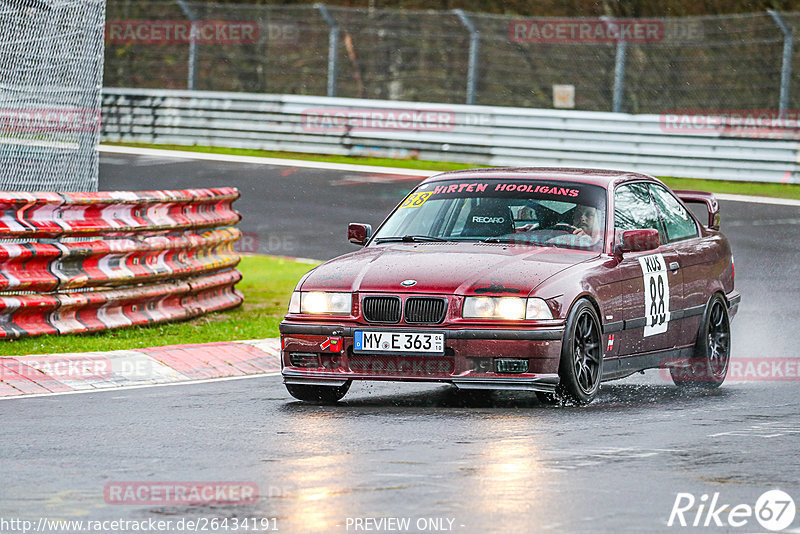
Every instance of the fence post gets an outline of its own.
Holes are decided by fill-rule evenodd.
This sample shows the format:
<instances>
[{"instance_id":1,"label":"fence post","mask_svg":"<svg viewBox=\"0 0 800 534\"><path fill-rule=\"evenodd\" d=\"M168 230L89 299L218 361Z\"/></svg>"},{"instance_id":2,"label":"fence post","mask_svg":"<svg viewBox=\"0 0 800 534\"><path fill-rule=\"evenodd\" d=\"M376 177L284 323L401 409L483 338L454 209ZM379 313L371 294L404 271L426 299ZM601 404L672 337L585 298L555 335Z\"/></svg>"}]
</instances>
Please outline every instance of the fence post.
<instances>
[{"instance_id":1,"label":"fence post","mask_svg":"<svg viewBox=\"0 0 800 534\"><path fill-rule=\"evenodd\" d=\"M337 56L339 33L339 29L338 24L327 8L324 4L315 4L315 6L325 20L329 27L328 71L327 88L327 97L336 97L337 60Z\"/></svg>"},{"instance_id":2,"label":"fence post","mask_svg":"<svg viewBox=\"0 0 800 534\"><path fill-rule=\"evenodd\" d=\"M187 87L190 91L195 89L195 77L197 53L197 46L194 31L190 31L190 42L188 66L188 72ZM184 14L192 23L192 30L194 30L194 24L196 18L193 12L185 2L184 0L177 0L177 2Z\"/></svg>"},{"instance_id":3,"label":"fence post","mask_svg":"<svg viewBox=\"0 0 800 534\"><path fill-rule=\"evenodd\" d=\"M622 112L624 96L624 89L626 62L626 53L627 43L622 37L618 27L617 28L617 43L615 59L614 81L613 90L612 111L616 113ZM615 23L610 17L600 17L609 29Z\"/></svg>"},{"instance_id":4,"label":"fence post","mask_svg":"<svg viewBox=\"0 0 800 534\"><path fill-rule=\"evenodd\" d=\"M793 34L791 30L785 23L780 14L774 10L767 10L783 34L784 39L783 48L781 78L779 105L779 112L781 115L785 114L789 106L791 67L793 42Z\"/></svg>"},{"instance_id":5,"label":"fence post","mask_svg":"<svg viewBox=\"0 0 800 534\"><path fill-rule=\"evenodd\" d=\"M478 58L480 42L480 33L471 20L461 9L456 9L452 12L457 15L462 23L470 33L470 43L467 82L466 104L471 105L475 103L477 79Z\"/></svg>"}]
</instances>

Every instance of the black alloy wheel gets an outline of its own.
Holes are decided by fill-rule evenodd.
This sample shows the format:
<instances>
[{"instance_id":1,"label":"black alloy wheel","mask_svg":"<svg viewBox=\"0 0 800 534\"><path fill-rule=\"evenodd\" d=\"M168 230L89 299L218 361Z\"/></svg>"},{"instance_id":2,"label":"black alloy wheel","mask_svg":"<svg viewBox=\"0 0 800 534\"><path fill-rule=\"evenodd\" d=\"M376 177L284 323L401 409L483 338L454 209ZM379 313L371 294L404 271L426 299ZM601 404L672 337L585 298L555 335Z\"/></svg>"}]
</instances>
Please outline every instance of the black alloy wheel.
<instances>
[{"instance_id":1,"label":"black alloy wheel","mask_svg":"<svg viewBox=\"0 0 800 534\"><path fill-rule=\"evenodd\" d=\"M580 405L588 404L595 398L599 390L602 373L603 352L601 328L597 313L591 303L583 298L574 305L569 315L563 342L559 370L560 383L555 393L537 393L538 400L547 404L557 404L565 401Z\"/></svg>"}]
</instances>

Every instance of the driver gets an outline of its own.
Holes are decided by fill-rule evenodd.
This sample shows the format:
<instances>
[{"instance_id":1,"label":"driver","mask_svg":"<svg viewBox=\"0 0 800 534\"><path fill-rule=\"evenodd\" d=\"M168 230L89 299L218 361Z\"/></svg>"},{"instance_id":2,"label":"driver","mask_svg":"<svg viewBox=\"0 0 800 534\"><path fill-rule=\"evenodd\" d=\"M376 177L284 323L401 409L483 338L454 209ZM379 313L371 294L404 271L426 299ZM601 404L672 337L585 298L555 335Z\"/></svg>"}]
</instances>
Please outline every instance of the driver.
<instances>
[{"instance_id":1,"label":"driver","mask_svg":"<svg viewBox=\"0 0 800 534\"><path fill-rule=\"evenodd\" d=\"M582 205L578 205L574 208L573 217L573 225L575 229L572 233L575 235L597 237L600 232L598 212L597 208L590 206Z\"/></svg>"}]
</instances>

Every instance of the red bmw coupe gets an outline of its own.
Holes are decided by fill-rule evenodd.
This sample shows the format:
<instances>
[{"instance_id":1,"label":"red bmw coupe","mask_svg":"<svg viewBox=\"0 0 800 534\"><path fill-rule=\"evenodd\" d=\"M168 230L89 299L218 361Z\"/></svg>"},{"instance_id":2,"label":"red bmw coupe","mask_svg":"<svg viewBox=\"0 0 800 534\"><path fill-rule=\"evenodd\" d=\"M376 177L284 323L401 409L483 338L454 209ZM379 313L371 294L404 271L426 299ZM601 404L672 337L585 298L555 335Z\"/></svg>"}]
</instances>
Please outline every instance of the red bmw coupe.
<instances>
[{"instance_id":1,"label":"red bmw coupe","mask_svg":"<svg viewBox=\"0 0 800 534\"><path fill-rule=\"evenodd\" d=\"M348 239L364 248L322 264L302 277L292 295L288 313L281 325L283 382L292 396L309 402L335 402L345 395L353 380L445 382L462 389L532 390L544 402L591 403L603 382L650 368L668 368L677 386L718 387L727 375L730 352L730 323L741 297L734 289L734 265L729 242L719 230L719 207L712 193L672 191L653 176L619 171L545 168L497 168L443 173L424 180L395 209L374 234L369 224L349 224ZM708 214L701 222L685 204L700 203Z\"/></svg>"}]
</instances>

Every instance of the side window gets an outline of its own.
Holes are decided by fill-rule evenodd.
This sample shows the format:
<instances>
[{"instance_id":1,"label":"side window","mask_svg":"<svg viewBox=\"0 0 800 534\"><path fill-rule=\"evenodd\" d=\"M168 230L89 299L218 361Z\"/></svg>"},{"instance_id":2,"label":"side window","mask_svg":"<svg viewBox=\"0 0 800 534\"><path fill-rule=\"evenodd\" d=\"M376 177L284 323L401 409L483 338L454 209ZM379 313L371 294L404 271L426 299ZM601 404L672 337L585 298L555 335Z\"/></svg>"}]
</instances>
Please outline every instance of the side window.
<instances>
[{"instance_id":1,"label":"side window","mask_svg":"<svg viewBox=\"0 0 800 534\"><path fill-rule=\"evenodd\" d=\"M687 211L672 194L661 186L650 185L654 200L663 217L667 235L669 241L675 241L697 236L698 230L695 221Z\"/></svg>"},{"instance_id":2,"label":"side window","mask_svg":"<svg viewBox=\"0 0 800 534\"><path fill-rule=\"evenodd\" d=\"M614 222L615 232L640 229L655 229L661 231L657 212L651 200L647 185L642 183L634 183L620 186L615 190L615 203Z\"/></svg>"}]
</instances>

